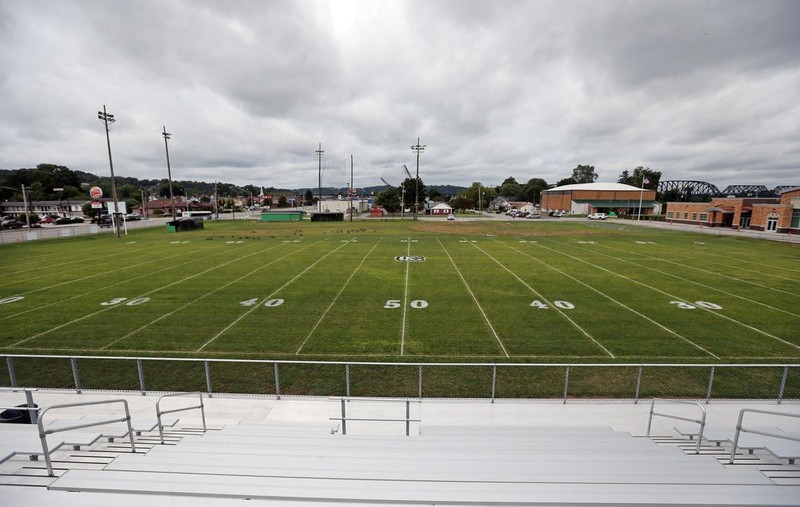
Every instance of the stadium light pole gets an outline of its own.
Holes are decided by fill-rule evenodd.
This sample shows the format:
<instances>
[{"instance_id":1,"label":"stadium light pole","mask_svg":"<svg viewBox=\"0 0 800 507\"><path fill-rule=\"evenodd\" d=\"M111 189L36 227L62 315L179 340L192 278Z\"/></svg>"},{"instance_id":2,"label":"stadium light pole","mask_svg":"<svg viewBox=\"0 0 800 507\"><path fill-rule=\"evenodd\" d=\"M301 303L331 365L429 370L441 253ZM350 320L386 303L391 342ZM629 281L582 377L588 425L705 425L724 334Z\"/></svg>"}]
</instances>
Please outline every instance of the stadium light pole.
<instances>
[{"instance_id":1,"label":"stadium light pole","mask_svg":"<svg viewBox=\"0 0 800 507\"><path fill-rule=\"evenodd\" d=\"M414 211L413 220L416 221L418 220L418 213L419 183L419 161L420 153L426 149L426 145L419 145L419 137L417 143L417 144L411 147L412 151L416 151L416 169L415 192L415 196Z\"/></svg>"},{"instance_id":2,"label":"stadium light pole","mask_svg":"<svg viewBox=\"0 0 800 507\"><path fill-rule=\"evenodd\" d=\"M318 202L317 211L320 212L322 211L322 204L321 181L321 159L324 152L321 147L321 143L320 141L318 150L315 150L315 152L318 156L319 163L318 172Z\"/></svg>"},{"instance_id":3,"label":"stadium light pole","mask_svg":"<svg viewBox=\"0 0 800 507\"><path fill-rule=\"evenodd\" d=\"M109 123L115 122L114 115L107 113L105 104L103 106L103 111L98 111L98 119L104 122L107 140L108 155L110 168L112 196L114 204L114 209L112 215L114 222L115 236L119 238L121 236L120 231L120 215L114 175L113 164L110 142Z\"/></svg>"},{"instance_id":4,"label":"stadium light pole","mask_svg":"<svg viewBox=\"0 0 800 507\"><path fill-rule=\"evenodd\" d=\"M167 132L165 126L163 126L163 135L165 144L166 158L168 170L168 177L170 197L171 206L173 222L176 218L175 201L174 199L173 188L171 176L171 170L169 154L168 147L168 141L172 135ZM188 211L188 205L187 208Z\"/></svg>"}]
</instances>

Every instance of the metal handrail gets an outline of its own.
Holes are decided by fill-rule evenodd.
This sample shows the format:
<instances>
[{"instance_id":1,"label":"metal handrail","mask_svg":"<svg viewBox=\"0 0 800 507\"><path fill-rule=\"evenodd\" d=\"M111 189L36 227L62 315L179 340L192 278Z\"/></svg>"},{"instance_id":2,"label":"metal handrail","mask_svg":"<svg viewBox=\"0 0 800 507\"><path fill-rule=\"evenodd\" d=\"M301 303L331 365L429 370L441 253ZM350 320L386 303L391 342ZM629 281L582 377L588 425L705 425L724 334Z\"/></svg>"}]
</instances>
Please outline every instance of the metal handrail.
<instances>
[{"instance_id":1,"label":"metal handrail","mask_svg":"<svg viewBox=\"0 0 800 507\"><path fill-rule=\"evenodd\" d=\"M206 422L204 410L203 397L202 392L193 392L191 393L176 393L163 395L156 401L156 412L158 423L158 427L161 445L165 443L164 437L162 420L161 416L166 414L179 412L196 409L200 408L203 427L203 431L206 432ZM200 400L200 404L197 406L186 407L164 411L160 411L160 404L163 399L168 397L189 396L192 395L199 395Z\"/></svg>"},{"instance_id":2,"label":"metal handrail","mask_svg":"<svg viewBox=\"0 0 800 507\"><path fill-rule=\"evenodd\" d=\"M53 405L43 410L39 416L37 423L43 451L49 476L54 476L50 454L47 444L46 436L52 434L71 430L104 425L120 422L126 422L128 429L127 433L130 440L132 453L136 452L135 444L132 430L130 413L127 401L123 399L114 399L112 400L107 400L77 403L56 405ZM51 410L56 409L107 404L122 403L124 408L125 417L120 418L62 427L45 430L43 422L45 414Z\"/></svg>"},{"instance_id":3,"label":"metal handrail","mask_svg":"<svg viewBox=\"0 0 800 507\"><path fill-rule=\"evenodd\" d=\"M733 464L740 434L742 432L750 433L777 438L782 439L800 442L800 437L784 434L777 434L765 431L754 429L749 429L742 426L744 414L747 412L789 417L800 418L800 414L794 414L754 409L742 409L740 411L737 423L736 430L730 457L729 464Z\"/></svg>"},{"instance_id":4,"label":"metal handrail","mask_svg":"<svg viewBox=\"0 0 800 507\"><path fill-rule=\"evenodd\" d=\"M421 403L421 400L412 400L408 399L404 400L406 408L406 417L401 419L385 418L348 418L346 415L346 403L352 401L383 402L397 402L403 400L377 399L357 399L346 397L334 397L330 399L336 399L340 400L342 417L338 418L332 417L328 420L339 421L342 423L342 434L346 436L346 427L347 421L384 422L406 422L406 436L410 436L410 422L421 422L421 419L412 419L410 416L410 402Z\"/></svg>"},{"instance_id":5,"label":"metal handrail","mask_svg":"<svg viewBox=\"0 0 800 507\"><path fill-rule=\"evenodd\" d=\"M654 398L651 402L647 431L647 436L650 437L651 428L653 416L658 416L700 424L699 432L697 436L697 442L695 454L699 454L701 443L706 422L706 410L700 403L677 400L662 399ZM701 417L699 420L675 415L655 412L654 409L656 401L674 404L680 404L697 406L701 411Z\"/></svg>"}]
</instances>

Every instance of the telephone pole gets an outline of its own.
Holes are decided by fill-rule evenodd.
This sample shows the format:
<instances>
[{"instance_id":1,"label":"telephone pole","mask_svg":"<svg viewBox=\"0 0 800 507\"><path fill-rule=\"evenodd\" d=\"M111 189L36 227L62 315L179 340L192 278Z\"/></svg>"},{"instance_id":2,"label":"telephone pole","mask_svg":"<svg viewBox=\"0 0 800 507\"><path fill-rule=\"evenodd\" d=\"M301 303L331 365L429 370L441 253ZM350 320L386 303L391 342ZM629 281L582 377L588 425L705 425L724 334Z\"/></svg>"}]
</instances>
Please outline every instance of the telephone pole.
<instances>
[{"instance_id":1,"label":"telephone pole","mask_svg":"<svg viewBox=\"0 0 800 507\"><path fill-rule=\"evenodd\" d=\"M411 147L412 151L416 151L416 170L415 191L415 195L414 212L413 219L414 221L418 220L418 216L419 190L419 161L420 153L424 151L427 145L419 145L419 137L417 143L417 144Z\"/></svg>"},{"instance_id":2,"label":"telephone pole","mask_svg":"<svg viewBox=\"0 0 800 507\"><path fill-rule=\"evenodd\" d=\"M107 140L108 153L111 177L111 182L112 196L114 204L114 209L112 215L116 237L120 238L120 233L121 219L120 215L115 182L111 149L110 143L109 124L115 122L114 115L107 113L105 104L103 106L103 111L98 111L98 119L104 122Z\"/></svg>"},{"instance_id":3,"label":"telephone pole","mask_svg":"<svg viewBox=\"0 0 800 507\"><path fill-rule=\"evenodd\" d=\"M168 147L168 140L171 136L171 134L167 132L165 126L163 128L163 134L165 145L167 165L168 167L168 177L170 197L171 206L172 214L173 221L176 220L175 202L172 183L170 161Z\"/></svg>"},{"instance_id":4,"label":"telephone pole","mask_svg":"<svg viewBox=\"0 0 800 507\"><path fill-rule=\"evenodd\" d=\"M318 156L319 163L318 174L318 202L317 211L322 211L322 204L321 181L321 159L324 152L321 147L321 143L320 141L318 150L315 150L315 152Z\"/></svg>"}]
</instances>

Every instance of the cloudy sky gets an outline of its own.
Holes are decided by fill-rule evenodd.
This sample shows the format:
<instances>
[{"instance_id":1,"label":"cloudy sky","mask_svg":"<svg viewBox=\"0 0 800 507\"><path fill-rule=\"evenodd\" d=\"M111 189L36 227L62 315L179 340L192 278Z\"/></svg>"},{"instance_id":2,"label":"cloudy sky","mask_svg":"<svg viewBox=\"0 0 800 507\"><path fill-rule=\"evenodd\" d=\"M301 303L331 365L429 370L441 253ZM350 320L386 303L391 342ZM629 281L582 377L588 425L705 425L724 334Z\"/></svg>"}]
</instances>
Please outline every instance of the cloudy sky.
<instances>
[{"instance_id":1,"label":"cloudy sky","mask_svg":"<svg viewBox=\"0 0 800 507\"><path fill-rule=\"evenodd\" d=\"M663 172L662 179L700 179L722 187L731 184L800 185L800 1L435 1L230 1L167 0L137 1L0 0L0 168L13 169L51 162L103 175L109 173L104 131L96 112L105 105L117 119L110 132L116 175L144 178L167 177L162 125L171 133L170 156L174 178L293 188L317 186L318 165L315 150L323 143L323 186L345 186L349 179L350 154L355 158L355 187L400 183L404 163L414 172L417 136L427 147L421 157L420 174L425 184L497 185L510 175L522 182L538 176L552 183L569 175L577 164L593 164L602 181L615 181L622 171L641 165Z\"/></svg>"}]
</instances>

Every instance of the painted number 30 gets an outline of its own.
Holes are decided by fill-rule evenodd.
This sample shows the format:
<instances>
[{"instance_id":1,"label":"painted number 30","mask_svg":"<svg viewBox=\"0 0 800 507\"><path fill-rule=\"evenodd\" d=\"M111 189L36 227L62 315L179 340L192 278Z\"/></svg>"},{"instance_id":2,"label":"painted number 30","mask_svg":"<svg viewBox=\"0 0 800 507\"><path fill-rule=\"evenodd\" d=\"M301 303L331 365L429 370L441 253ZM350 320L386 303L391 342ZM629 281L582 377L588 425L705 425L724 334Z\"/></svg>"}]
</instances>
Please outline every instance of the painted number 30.
<instances>
[{"instance_id":1,"label":"painted number 30","mask_svg":"<svg viewBox=\"0 0 800 507\"><path fill-rule=\"evenodd\" d=\"M148 302L152 298L146 297L142 297L131 299L129 302L128 298L122 297L118 297L120 298L115 298L108 301L102 302L101 305L105 306L109 306L116 305L127 301L126 306L134 306Z\"/></svg>"},{"instance_id":2,"label":"painted number 30","mask_svg":"<svg viewBox=\"0 0 800 507\"><path fill-rule=\"evenodd\" d=\"M683 309L688 309L692 310L698 307L706 309L715 310L720 310L723 308L717 304L704 301L697 301L692 304L686 302L680 301L670 301L670 304L674 305L678 308Z\"/></svg>"},{"instance_id":3,"label":"painted number 30","mask_svg":"<svg viewBox=\"0 0 800 507\"><path fill-rule=\"evenodd\" d=\"M409 303L410 308L418 309L427 308L429 303L425 300L414 300ZM387 300L386 305L385 303L384 308L390 309L394 309L402 307L400 300Z\"/></svg>"}]
</instances>

